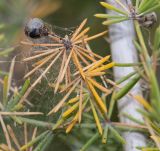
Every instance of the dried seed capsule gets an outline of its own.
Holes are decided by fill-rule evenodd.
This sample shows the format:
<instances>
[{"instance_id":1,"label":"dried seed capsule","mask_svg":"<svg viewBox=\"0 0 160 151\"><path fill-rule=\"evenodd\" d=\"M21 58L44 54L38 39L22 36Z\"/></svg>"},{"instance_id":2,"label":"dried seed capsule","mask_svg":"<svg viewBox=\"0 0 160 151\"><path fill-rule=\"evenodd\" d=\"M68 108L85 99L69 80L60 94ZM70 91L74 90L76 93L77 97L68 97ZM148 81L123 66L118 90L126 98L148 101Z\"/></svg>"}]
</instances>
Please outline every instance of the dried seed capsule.
<instances>
[{"instance_id":1,"label":"dried seed capsule","mask_svg":"<svg viewBox=\"0 0 160 151\"><path fill-rule=\"evenodd\" d=\"M157 21L157 16L155 12L153 12L146 15L142 16L141 16L138 20L141 26L147 28L149 28L153 26Z\"/></svg>"}]
</instances>

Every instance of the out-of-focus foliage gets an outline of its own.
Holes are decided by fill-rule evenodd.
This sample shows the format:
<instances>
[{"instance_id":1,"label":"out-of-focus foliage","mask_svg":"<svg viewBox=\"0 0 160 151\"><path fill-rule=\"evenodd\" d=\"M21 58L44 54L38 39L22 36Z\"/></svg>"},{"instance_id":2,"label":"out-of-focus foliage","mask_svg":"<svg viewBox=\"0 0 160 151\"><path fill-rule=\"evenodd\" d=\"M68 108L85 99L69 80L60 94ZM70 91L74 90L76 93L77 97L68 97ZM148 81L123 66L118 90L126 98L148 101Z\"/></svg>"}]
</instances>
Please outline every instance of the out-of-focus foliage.
<instances>
[{"instance_id":1,"label":"out-of-focus foliage","mask_svg":"<svg viewBox=\"0 0 160 151\"><path fill-rule=\"evenodd\" d=\"M1 45L0 52L0 59L1 57L0 64L0 76L3 75L1 76L6 75L7 75L7 72L4 71L5 64L4 66L3 60L6 60L4 58L8 57L9 54L13 51L14 51L14 48L12 47L6 46L5 48L1 47L5 45L4 44L6 40L5 33L4 35L3 28L6 26L4 24L0 24L0 47Z\"/></svg>"},{"instance_id":2,"label":"out-of-focus foliage","mask_svg":"<svg viewBox=\"0 0 160 151\"><path fill-rule=\"evenodd\" d=\"M46 17L51 14L55 12L56 10L60 8L61 4L61 1L57 0L42 0L38 1L34 0L35 1L29 0L19 0L11 1L13 0L4 1L2 0L0 3L0 14L1 22L5 23L6 24L5 28L7 41L12 42L19 41L19 36L21 36L22 32L21 32L26 21L28 19L32 17L39 17L41 18Z\"/></svg>"}]
</instances>

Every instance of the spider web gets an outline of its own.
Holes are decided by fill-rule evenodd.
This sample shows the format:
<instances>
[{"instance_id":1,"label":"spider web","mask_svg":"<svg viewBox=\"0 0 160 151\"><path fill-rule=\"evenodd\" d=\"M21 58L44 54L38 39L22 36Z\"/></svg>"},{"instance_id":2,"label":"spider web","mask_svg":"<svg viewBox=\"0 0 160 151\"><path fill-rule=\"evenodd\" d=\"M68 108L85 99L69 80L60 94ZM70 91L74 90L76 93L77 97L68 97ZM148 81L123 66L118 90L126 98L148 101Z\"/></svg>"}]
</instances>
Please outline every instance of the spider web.
<instances>
[{"instance_id":1,"label":"spider web","mask_svg":"<svg viewBox=\"0 0 160 151\"><path fill-rule=\"evenodd\" d=\"M33 105L33 107L31 107L31 110L36 111L41 111L47 114L53 106L55 106L61 99L64 95L65 94L60 94L58 93L54 94L54 89L49 85L54 84L59 73L60 67L62 61L62 57L61 56L46 74L45 74L41 80L37 85L32 91L29 96L28 99ZM33 65L36 61L40 60L39 59L27 62L24 62L23 59L34 55L39 51L43 51L51 48L39 46L30 47L22 45L19 45L14 52L11 56L12 57L5 58L8 60L1 60L0 63L5 64L9 67L6 68L9 68L10 63L11 65L12 59L15 55L16 57L15 66L14 70L14 74L12 80L12 85L13 87L18 86L16 87L22 86L25 80L24 77L29 71L33 69ZM56 26L54 26L54 31L58 36L63 37L66 35L70 35L74 31L70 30L74 28L64 28ZM40 68L36 71L29 77L31 80L31 84L41 75L46 68L48 64L50 64L52 60L45 65ZM51 43L51 39L48 36L37 39L24 39L24 41L31 41L34 43ZM75 68L72 62L70 62L70 66L73 73L75 69ZM40 58L43 59L43 58L44 57Z\"/></svg>"}]
</instances>

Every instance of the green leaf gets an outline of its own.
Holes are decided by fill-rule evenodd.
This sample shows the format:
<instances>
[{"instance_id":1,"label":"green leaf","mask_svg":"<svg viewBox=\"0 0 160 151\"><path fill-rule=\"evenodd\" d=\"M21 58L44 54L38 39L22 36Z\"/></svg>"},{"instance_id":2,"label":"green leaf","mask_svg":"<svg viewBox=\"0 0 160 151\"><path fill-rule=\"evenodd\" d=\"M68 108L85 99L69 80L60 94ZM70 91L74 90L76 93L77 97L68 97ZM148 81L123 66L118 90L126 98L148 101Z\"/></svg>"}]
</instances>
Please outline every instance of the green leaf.
<instances>
[{"instance_id":1,"label":"green leaf","mask_svg":"<svg viewBox=\"0 0 160 151\"><path fill-rule=\"evenodd\" d=\"M123 18L115 19L111 19L103 22L102 24L105 25L110 25L122 22L123 21L125 21L129 19L126 17L121 17Z\"/></svg>"},{"instance_id":2,"label":"green leaf","mask_svg":"<svg viewBox=\"0 0 160 151\"><path fill-rule=\"evenodd\" d=\"M136 2L135 1L136 5L135 3L136 7L136 9L137 11L140 4L140 1L142 0L135 0Z\"/></svg>"},{"instance_id":3,"label":"green leaf","mask_svg":"<svg viewBox=\"0 0 160 151\"><path fill-rule=\"evenodd\" d=\"M112 10L118 13L122 14L126 16L127 16L129 15L125 12L117 8L112 5L109 4L105 2L100 2L101 5L110 10Z\"/></svg>"},{"instance_id":4,"label":"green leaf","mask_svg":"<svg viewBox=\"0 0 160 151\"><path fill-rule=\"evenodd\" d=\"M27 123L34 126L47 128L49 129L53 129L52 128L55 124L42 121L40 121L33 119L21 117L18 118L23 122Z\"/></svg>"},{"instance_id":5,"label":"green leaf","mask_svg":"<svg viewBox=\"0 0 160 151\"><path fill-rule=\"evenodd\" d=\"M11 115L10 117L12 118L14 122L20 124L21 125L23 123L20 119L19 117Z\"/></svg>"},{"instance_id":6,"label":"green leaf","mask_svg":"<svg viewBox=\"0 0 160 151\"><path fill-rule=\"evenodd\" d=\"M124 76L120 79L116 81L116 83L117 85L122 83L123 82L127 80L133 76L138 72L135 71L128 74L129 75Z\"/></svg>"},{"instance_id":7,"label":"green leaf","mask_svg":"<svg viewBox=\"0 0 160 151\"><path fill-rule=\"evenodd\" d=\"M140 75L135 75L127 84L116 93L113 99L118 100L120 99L128 93L136 84L139 80L140 79Z\"/></svg>"},{"instance_id":8,"label":"green leaf","mask_svg":"<svg viewBox=\"0 0 160 151\"><path fill-rule=\"evenodd\" d=\"M107 19L105 18L115 19L120 18L124 18L124 16L117 15L103 14L95 14L94 16L98 18L102 18ZM125 18L126 18L126 17L125 16Z\"/></svg>"},{"instance_id":9,"label":"green leaf","mask_svg":"<svg viewBox=\"0 0 160 151\"><path fill-rule=\"evenodd\" d=\"M140 45L137 41L133 40L135 41L133 41L136 48L140 53L142 53L142 49Z\"/></svg>"},{"instance_id":10,"label":"green leaf","mask_svg":"<svg viewBox=\"0 0 160 151\"><path fill-rule=\"evenodd\" d=\"M140 6L138 9L138 12L139 14L144 12L157 5L157 2L152 0L145 0L145 2L141 5Z\"/></svg>"},{"instance_id":11,"label":"green leaf","mask_svg":"<svg viewBox=\"0 0 160 151\"><path fill-rule=\"evenodd\" d=\"M126 143L123 137L111 126L109 126L109 128L116 140L122 143L123 144L125 144Z\"/></svg>"},{"instance_id":12,"label":"green leaf","mask_svg":"<svg viewBox=\"0 0 160 151\"><path fill-rule=\"evenodd\" d=\"M151 103L155 110L159 113L160 113L160 109L159 111L160 107L160 90L158 82L155 74L153 70L151 69L150 68L149 72L151 87Z\"/></svg>"},{"instance_id":13,"label":"green leaf","mask_svg":"<svg viewBox=\"0 0 160 151\"><path fill-rule=\"evenodd\" d=\"M160 25L156 30L155 36L154 39L154 51L158 51L160 48Z\"/></svg>"},{"instance_id":14,"label":"green leaf","mask_svg":"<svg viewBox=\"0 0 160 151\"><path fill-rule=\"evenodd\" d=\"M102 136L102 132L103 132L101 124L96 110L92 102L92 100L90 100L91 107L94 118L99 132Z\"/></svg>"},{"instance_id":15,"label":"green leaf","mask_svg":"<svg viewBox=\"0 0 160 151\"><path fill-rule=\"evenodd\" d=\"M146 111L141 109L137 109L137 113L138 112L144 116L145 117L149 119L156 120L154 121L160 122L160 118L159 117L160 115L157 115L156 112L154 112L150 113Z\"/></svg>"},{"instance_id":16,"label":"green leaf","mask_svg":"<svg viewBox=\"0 0 160 151\"><path fill-rule=\"evenodd\" d=\"M15 59L16 58L15 56L12 60L10 67L8 78L8 80L7 85L8 83L7 90L7 94L9 94L10 89L12 80L13 70L14 72ZM6 103L5 106L7 103L6 101Z\"/></svg>"},{"instance_id":17,"label":"green leaf","mask_svg":"<svg viewBox=\"0 0 160 151\"><path fill-rule=\"evenodd\" d=\"M99 137L100 136L98 132L93 136L92 135L91 139L89 139L89 141L79 150L82 151L87 151L87 150Z\"/></svg>"},{"instance_id":18,"label":"green leaf","mask_svg":"<svg viewBox=\"0 0 160 151\"><path fill-rule=\"evenodd\" d=\"M108 115L108 117L110 120L113 113L113 110L115 106L116 100L114 98L115 94L115 90L112 94L111 99L109 106Z\"/></svg>"},{"instance_id":19,"label":"green leaf","mask_svg":"<svg viewBox=\"0 0 160 151\"><path fill-rule=\"evenodd\" d=\"M33 151L45 151L48 146L51 142L54 136L52 132L49 132L45 137L44 139L43 137L43 139L37 146Z\"/></svg>"},{"instance_id":20,"label":"green leaf","mask_svg":"<svg viewBox=\"0 0 160 151\"><path fill-rule=\"evenodd\" d=\"M144 122L143 122L136 118L131 115L130 115L126 113L122 113L121 115L127 118L135 123L142 125L145 125Z\"/></svg>"},{"instance_id":21,"label":"green leaf","mask_svg":"<svg viewBox=\"0 0 160 151\"><path fill-rule=\"evenodd\" d=\"M26 145L22 146L20 150L22 151L27 149L28 148L32 146L36 143L42 139L44 139L44 138L47 134L48 133L49 135L49 131L45 131L45 132L41 134L32 140L27 143Z\"/></svg>"},{"instance_id":22,"label":"green leaf","mask_svg":"<svg viewBox=\"0 0 160 151\"><path fill-rule=\"evenodd\" d=\"M109 128L108 124L106 124L104 130L102 138L102 143L106 144L107 141Z\"/></svg>"},{"instance_id":23,"label":"green leaf","mask_svg":"<svg viewBox=\"0 0 160 151\"><path fill-rule=\"evenodd\" d=\"M3 91L3 103L5 106L8 100L8 90L7 92L8 88L8 76L5 76L4 78Z\"/></svg>"},{"instance_id":24,"label":"green leaf","mask_svg":"<svg viewBox=\"0 0 160 151\"><path fill-rule=\"evenodd\" d=\"M155 5L155 6L150 8L143 12L138 15L140 16L145 15L149 13L153 12L159 9L160 9L160 4L159 4Z\"/></svg>"},{"instance_id":25,"label":"green leaf","mask_svg":"<svg viewBox=\"0 0 160 151\"><path fill-rule=\"evenodd\" d=\"M142 65L139 63L115 63L115 66L120 67L130 67Z\"/></svg>"},{"instance_id":26,"label":"green leaf","mask_svg":"<svg viewBox=\"0 0 160 151\"><path fill-rule=\"evenodd\" d=\"M31 80L27 79L24 84L22 88L19 93L14 94L14 95L10 101L9 102L7 106L7 110L11 110L11 108L13 108L16 104L17 106L17 104L21 98L25 93L29 86L30 82L30 81Z\"/></svg>"}]
</instances>

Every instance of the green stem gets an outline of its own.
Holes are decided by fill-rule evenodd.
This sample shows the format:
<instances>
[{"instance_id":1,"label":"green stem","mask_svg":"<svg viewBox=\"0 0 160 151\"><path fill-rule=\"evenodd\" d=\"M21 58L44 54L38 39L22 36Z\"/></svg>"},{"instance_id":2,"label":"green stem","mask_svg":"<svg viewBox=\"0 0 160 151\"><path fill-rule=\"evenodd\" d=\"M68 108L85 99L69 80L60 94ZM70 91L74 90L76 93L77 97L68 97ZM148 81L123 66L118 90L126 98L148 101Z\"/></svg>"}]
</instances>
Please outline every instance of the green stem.
<instances>
[{"instance_id":1,"label":"green stem","mask_svg":"<svg viewBox=\"0 0 160 151\"><path fill-rule=\"evenodd\" d=\"M91 145L99 138L99 133L98 132L93 136L92 137L80 150L81 151L86 151L89 147Z\"/></svg>"},{"instance_id":2,"label":"green stem","mask_svg":"<svg viewBox=\"0 0 160 151\"><path fill-rule=\"evenodd\" d=\"M147 49L147 48L144 41L143 35L141 31L140 26L138 22L139 21L134 21L135 25L135 27L139 41L142 48L142 56L143 54L145 61L144 59L147 69L146 73L148 73L149 78L151 86L151 90L152 106L153 104L155 108L159 113L160 111L159 112L160 105L160 91L157 79L154 71L152 66L151 57L150 57L148 52Z\"/></svg>"},{"instance_id":3,"label":"green stem","mask_svg":"<svg viewBox=\"0 0 160 151\"><path fill-rule=\"evenodd\" d=\"M55 124L42 121L40 121L28 118L20 117L18 118L23 122L33 125L40 127L49 128L47 129L52 129L52 128Z\"/></svg>"},{"instance_id":4,"label":"green stem","mask_svg":"<svg viewBox=\"0 0 160 151\"><path fill-rule=\"evenodd\" d=\"M139 63L115 63L115 66L120 67L130 67L142 65Z\"/></svg>"},{"instance_id":5,"label":"green stem","mask_svg":"<svg viewBox=\"0 0 160 151\"><path fill-rule=\"evenodd\" d=\"M142 52L144 56L146 61L149 60L150 60L150 58L148 53L147 48L145 44L145 42L141 31L140 26L138 22L138 21L135 20L134 23L135 23L135 27L138 38L142 48Z\"/></svg>"}]
</instances>

